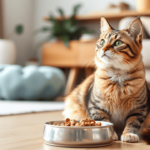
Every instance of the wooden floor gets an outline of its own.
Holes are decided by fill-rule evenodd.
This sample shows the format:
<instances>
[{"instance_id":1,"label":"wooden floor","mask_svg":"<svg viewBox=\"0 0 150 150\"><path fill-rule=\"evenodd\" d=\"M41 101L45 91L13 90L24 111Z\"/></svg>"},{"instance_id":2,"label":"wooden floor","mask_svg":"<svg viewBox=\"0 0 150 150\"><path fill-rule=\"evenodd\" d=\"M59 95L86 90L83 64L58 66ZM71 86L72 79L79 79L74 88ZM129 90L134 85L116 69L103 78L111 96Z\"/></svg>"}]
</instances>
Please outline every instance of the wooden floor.
<instances>
[{"instance_id":1,"label":"wooden floor","mask_svg":"<svg viewBox=\"0 0 150 150\"><path fill-rule=\"evenodd\" d=\"M56 112L51 112L39 113L27 114L10 116L0 117L0 150L72 150L76 148L68 148L55 147L49 146L44 144L42 137L44 123L51 120L62 120L63 118L61 110ZM118 141L113 143L115 144L110 146L99 148L89 148L89 150L99 149L110 150L150 150L150 145L146 145L146 144L141 142L139 143L125 143ZM77 148L79 150L88 150L88 148L80 148L82 149Z\"/></svg>"}]
</instances>

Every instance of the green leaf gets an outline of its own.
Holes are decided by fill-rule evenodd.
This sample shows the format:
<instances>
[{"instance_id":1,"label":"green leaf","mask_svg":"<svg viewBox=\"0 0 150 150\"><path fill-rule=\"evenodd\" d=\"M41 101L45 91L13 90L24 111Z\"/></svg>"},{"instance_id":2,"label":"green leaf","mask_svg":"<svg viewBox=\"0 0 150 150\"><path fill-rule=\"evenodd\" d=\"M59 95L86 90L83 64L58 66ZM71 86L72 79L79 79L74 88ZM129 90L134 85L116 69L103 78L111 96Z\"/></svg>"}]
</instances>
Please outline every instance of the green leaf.
<instances>
[{"instance_id":1,"label":"green leaf","mask_svg":"<svg viewBox=\"0 0 150 150\"><path fill-rule=\"evenodd\" d=\"M79 5L75 5L73 9L73 13L71 17L72 18L76 16L74 15L76 15L78 11L81 6L81 4L77 4Z\"/></svg>"},{"instance_id":2,"label":"green leaf","mask_svg":"<svg viewBox=\"0 0 150 150\"><path fill-rule=\"evenodd\" d=\"M53 22L53 23L57 22L57 21L52 14L50 14L49 19L49 21Z\"/></svg>"},{"instance_id":3,"label":"green leaf","mask_svg":"<svg viewBox=\"0 0 150 150\"><path fill-rule=\"evenodd\" d=\"M78 30L78 27L77 26L73 26L69 28L69 32L74 33Z\"/></svg>"},{"instance_id":4,"label":"green leaf","mask_svg":"<svg viewBox=\"0 0 150 150\"><path fill-rule=\"evenodd\" d=\"M66 47L69 47L69 37L67 36L64 36L60 37Z\"/></svg>"},{"instance_id":5,"label":"green leaf","mask_svg":"<svg viewBox=\"0 0 150 150\"><path fill-rule=\"evenodd\" d=\"M17 34L22 34L24 30L23 25L20 24L16 26L15 31Z\"/></svg>"},{"instance_id":6,"label":"green leaf","mask_svg":"<svg viewBox=\"0 0 150 150\"><path fill-rule=\"evenodd\" d=\"M62 9L60 8L58 8L58 12L60 13L61 17L65 18L64 17L64 13Z\"/></svg>"},{"instance_id":7,"label":"green leaf","mask_svg":"<svg viewBox=\"0 0 150 150\"><path fill-rule=\"evenodd\" d=\"M53 30L49 27L43 27L35 31L35 35L37 33L50 31Z\"/></svg>"}]
</instances>

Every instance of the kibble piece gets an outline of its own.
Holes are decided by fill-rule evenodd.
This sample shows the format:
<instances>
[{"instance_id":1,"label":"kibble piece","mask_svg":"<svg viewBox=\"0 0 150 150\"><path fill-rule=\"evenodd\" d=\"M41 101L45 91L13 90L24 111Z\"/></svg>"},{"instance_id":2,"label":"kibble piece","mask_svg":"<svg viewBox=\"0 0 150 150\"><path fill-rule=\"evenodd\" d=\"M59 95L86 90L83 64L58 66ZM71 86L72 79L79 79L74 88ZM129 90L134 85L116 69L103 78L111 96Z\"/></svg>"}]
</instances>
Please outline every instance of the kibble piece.
<instances>
[{"instance_id":1,"label":"kibble piece","mask_svg":"<svg viewBox=\"0 0 150 150\"><path fill-rule=\"evenodd\" d=\"M91 126L95 126L95 120L94 122L92 121L90 122Z\"/></svg>"},{"instance_id":2,"label":"kibble piece","mask_svg":"<svg viewBox=\"0 0 150 150\"><path fill-rule=\"evenodd\" d=\"M80 124L80 126L86 126L84 121L83 120Z\"/></svg>"},{"instance_id":3,"label":"kibble piece","mask_svg":"<svg viewBox=\"0 0 150 150\"><path fill-rule=\"evenodd\" d=\"M80 123L76 123L75 126L80 126Z\"/></svg>"},{"instance_id":4,"label":"kibble piece","mask_svg":"<svg viewBox=\"0 0 150 150\"><path fill-rule=\"evenodd\" d=\"M90 122L85 122L85 126L91 126Z\"/></svg>"},{"instance_id":5,"label":"kibble piece","mask_svg":"<svg viewBox=\"0 0 150 150\"><path fill-rule=\"evenodd\" d=\"M65 126L65 123L61 123L60 126Z\"/></svg>"},{"instance_id":6,"label":"kibble piece","mask_svg":"<svg viewBox=\"0 0 150 150\"><path fill-rule=\"evenodd\" d=\"M88 119L89 122L94 122L96 121L92 119Z\"/></svg>"},{"instance_id":7,"label":"kibble piece","mask_svg":"<svg viewBox=\"0 0 150 150\"><path fill-rule=\"evenodd\" d=\"M96 125L97 126L101 126L101 122L97 122Z\"/></svg>"},{"instance_id":8,"label":"kibble piece","mask_svg":"<svg viewBox=\"0 0 150 150\"><path fill-rule=\"evenodd\" d=\"M71 125L75 125L76 123L77 122L73 119L69 122L71 122Z\"/></svg>"},{"instance_id":9,"label":"kibble piece","mask_svg":"<svg viewBox=\"0 0 150 150\"><path fill-rule=\"evenodd\" d=\"M68 118L66 118L65 122L70 122L70 119Z\"/></svg>"},{"instance_id":10,"label":"kibble piece","mask_svg":"<svg viewBox=\"0 0 150 150\"><path fill-rule=\"evenodd\" d=\"M81 119L80 123L83 122L88 122L88 119L86 118L82 119Z\"/></svg>"},{"instance_id":11,"label":"kibble piece","mask_svg":"<svg viewBox=\"0 0 150 150\"><path fill-rule=\"evenodd\" d=\"M70 126L70 122L66 122L65 125L66 126Z\"/></svg>"}]
</instances>

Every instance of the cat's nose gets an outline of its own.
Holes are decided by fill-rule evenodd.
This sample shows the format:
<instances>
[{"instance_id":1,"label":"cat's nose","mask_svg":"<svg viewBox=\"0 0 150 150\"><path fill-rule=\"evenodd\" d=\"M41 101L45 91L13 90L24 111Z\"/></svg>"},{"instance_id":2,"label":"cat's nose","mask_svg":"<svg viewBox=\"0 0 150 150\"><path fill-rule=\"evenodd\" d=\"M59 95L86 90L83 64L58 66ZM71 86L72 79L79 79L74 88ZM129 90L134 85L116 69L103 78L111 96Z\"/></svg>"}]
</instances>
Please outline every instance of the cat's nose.
<instances>
[{"instance_id":1,"label":"cat's nose","mask_svg":"<svg viewBox=\"0 0 150 150\"><path fill-rule=\"evenodd\" d=\"M104 53L109 50L108 48L104 48L102 49Z\"/></svg>"}]
</instances>

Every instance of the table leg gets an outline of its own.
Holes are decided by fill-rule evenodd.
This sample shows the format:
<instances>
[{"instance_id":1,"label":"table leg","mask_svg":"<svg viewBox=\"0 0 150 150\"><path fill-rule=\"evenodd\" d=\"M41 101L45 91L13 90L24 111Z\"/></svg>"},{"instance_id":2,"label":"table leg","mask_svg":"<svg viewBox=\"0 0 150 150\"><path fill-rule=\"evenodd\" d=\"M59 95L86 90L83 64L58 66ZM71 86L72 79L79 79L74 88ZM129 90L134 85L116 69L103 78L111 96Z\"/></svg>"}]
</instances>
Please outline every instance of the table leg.
<instances>
[{"instance_id":1,"label":"table leg","mask_svg":"<svg viewBox=\"0 0 150 150\"><path fill-rule=\"evenodd\" d=\"M92 74L93 74L94 70L93 72L93 68L87 68L86 71L86 78Z\"/></svg>"},{"instance_id":2,"label":"table leg","mask_svg":"<svg viewBox=\"0 0 150 150\"><path fill-rule=\"evenodd\" d=\"M76 80L79 69L77 68L71 68L69 74L66 86L65 92L65 96L68 96L66 95L70 94L71 91L73 87Z\"/></svg>"}]
</instances>

